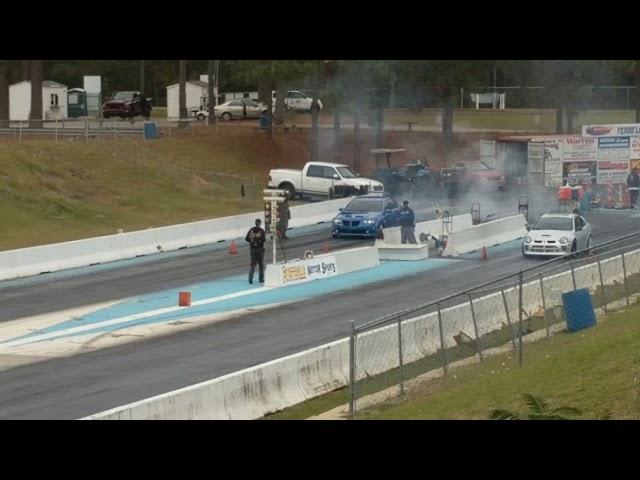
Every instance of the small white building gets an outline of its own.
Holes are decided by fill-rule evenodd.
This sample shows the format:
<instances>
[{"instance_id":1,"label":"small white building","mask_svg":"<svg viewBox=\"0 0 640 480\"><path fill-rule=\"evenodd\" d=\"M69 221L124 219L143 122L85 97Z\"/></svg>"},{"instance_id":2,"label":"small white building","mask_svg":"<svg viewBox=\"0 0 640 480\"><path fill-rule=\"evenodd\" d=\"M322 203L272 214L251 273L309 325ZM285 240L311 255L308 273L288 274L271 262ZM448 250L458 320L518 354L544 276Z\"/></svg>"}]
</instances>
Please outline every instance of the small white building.
<instances>
[{"instance_id":1,"label":"small white building","mask_svg":"<svg viewBox=\"0 0 640 480\"><path fill-rule=\"evenodd\" d=\"M205 107L207 104L208 90L208 82L204 81L201 76L201 80L192 80L186 82L186 106L188 112L195 108ZM177 83L167 87L167 118L179 118L179 83ZM217 90L214 86L214 95L217 95Z\"/></svg>"},{"instance_id":2,"label":"small white building","mask_svg":"<svg viewBox=\"0 0 640 480\"><path fill-rule=\"evenodd\" d=\"M57 82L47 80L42 82L43 120L68 118L67 86L61 84ZM11 120L29 120L29 115L31 108L31 81L23 81L9 86L9 115Z\"/></svg>"}]
</instances>

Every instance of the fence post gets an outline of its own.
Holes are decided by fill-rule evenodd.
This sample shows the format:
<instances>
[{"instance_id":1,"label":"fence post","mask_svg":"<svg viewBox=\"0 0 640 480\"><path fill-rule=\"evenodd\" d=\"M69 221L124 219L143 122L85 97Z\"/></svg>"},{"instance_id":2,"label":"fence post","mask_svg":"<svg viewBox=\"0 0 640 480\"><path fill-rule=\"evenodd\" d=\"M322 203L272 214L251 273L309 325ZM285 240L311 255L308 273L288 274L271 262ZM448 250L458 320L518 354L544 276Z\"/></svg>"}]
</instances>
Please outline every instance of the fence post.
<instances>
[{"instance_id":1,"label":"fence post","mask_svg":"<svg viewBox=\"0 0 640 480\"><path fill-rule=\"evenodd\" d=\"M355 321L351 320L351 327L349 347L349 356L350 360L349 365L349 382L350 388L349 411L349 415L352 419L354 417L356 412L355 391L356 369L356 361L355 357L356 353L355 346Z\"/></svg>"},{"instance_id":2,"label":"fence post","mask_svg":"<svg viewBox=\"0 0 640 480\"><path fill-rule=\"evenodd\" d=\"M470 308L471 312L474 329L475 337L476 335L477 348L480 361L483 362L484 358L483 359L482 347L478 328L474 309L472 299L471 293L468 294Z\"/></svg>"},{"instance_id":3,"label":"fence post","mask_svg":"<svg viewBox=\"0 0 640 480\"><path fill-rule=\"evenodd\" d=\"M21 143L22 137L22 130L23 124L22 120L20 120L19 127L19 143Z\"/></svg>"},{"instance_id":4,"label":"fence post","mask_svg":"<svg viewBox=\"0 0 640 480\"><path fill-rule=\"evenodd\" d=\"M54 117L54 122L55 136L55 140L57 143L58 139L58 121L57 117L58 116Z\"/></svg>"},{"instance_id":5,"label":"fence post","mask_svg":"<svg viewBox=\"0 0 640 480\"><path fill-rule=\"evenodd\" d=\"M519 365L522 366L523 362L523 342L522 338L523 332L522 320L523 308L523 278L522 271L519 271L518 283L519 285L518 291L519 291L518 309L519 315L519 333L518 337L519 341L519 347L518 351L519 361Z\"/></svg>"},{"instance_id":6,"label":"fence post","mask_svg":"<svg viewBox=\"0 0 640 480\"><path fill-rule=\"evenodd\" d=\"M510 319L510 315L507 302L506 300L506 296L504 292L504 289L501 289L501 292L503 300L504 307L508 325L511 331L512 346L513 346L514 351L516 350L515 335L515 330L512 324Z\"/></svg>"},{"instance_id":7,"label":"fence post","mask_svg":"<svg viewBox=\"0 0 640 480\"><path fill-rule=\"evenodd\" d=\"M401 318L398 321L398 335L399 357L399 361L400 383L400 395L404 395L405 392L404 387L404 378L403 363L402 340L402 333Z\"/></svg>"},{"instance_id":8,"label":"fence post","mask_svg":"<svg viewBox=\"0 0 640 480\"><path fill-rule=\"evenodd\" d=\"M448 373L448 364L445 346L443 331L442 319L440 303L437 304L438 320L438 324L440 340L441 351L443 364L443 371L445 375Z\"/></svg>"},{"instance_id":9,"label":"fence post","mask_svg":"<svg viewBox=\"0 0 640 480\"><path fill-rule=\"evenodd\" d=\"M627 281L626 266L626 265L624 253L623 251L621 257L622 261L624 286L625 295L626 299L626 306L629 308L630 304Z\"/></svg>"},{"instance_id":10,"label":"fence post","mask_svg":"<svg viewBox=\"0 0 640 480\"><path fill-rule=\"evenodd\" d=\"M85 119L85 138L86 142L88 142L89 134L89 123L88 119Z\"/></svg>"},{"instance_id":11,"label":"fence post","mask_svg":"<svg viewBox=\"0 0 640 480\"><path fill-rule=\"evenodd\" d=\"M574 263L572 260L570 263L571 274L572 278L573 290L576 290L576 283L575 274Z\"/></svg>"},{"instance_id":12,"label":"fence post","mask_svg":"<svg viewBox=\"0 0 640 480\"><path fill-rule=\"evenodd\" d=\"M114 137L113 136L114 142L116 141L117 133L117 119L114 117L113 127Z\"/></svg>"},{"instance_id":13,"label":"fence post","mask_svg":"<svg viewBox=\"0 0 640 480\"><path fill-rule=\"evenodd\" d=\"M599 255L597 258L597 262L598 266L599 276L602 292L603 307L605 316L608 314L607 309L607 301L605 289L605 285L603 281L600 258L599 259Z\"/></svg>"},{"instance_id":14,"label":"fence post","mask_svg":"<svg viewBox=\"0 0 640 480\"><path fill-rule=\"evenodd\" d=\"M540 273L539 276L539 280L541 292L541 296L543 308L543 318L545 326L546 332L546 337L550 336L548 320L546 310L546 302L544 290L543 280L542 273Z\"/></svg>"}]
</instances>

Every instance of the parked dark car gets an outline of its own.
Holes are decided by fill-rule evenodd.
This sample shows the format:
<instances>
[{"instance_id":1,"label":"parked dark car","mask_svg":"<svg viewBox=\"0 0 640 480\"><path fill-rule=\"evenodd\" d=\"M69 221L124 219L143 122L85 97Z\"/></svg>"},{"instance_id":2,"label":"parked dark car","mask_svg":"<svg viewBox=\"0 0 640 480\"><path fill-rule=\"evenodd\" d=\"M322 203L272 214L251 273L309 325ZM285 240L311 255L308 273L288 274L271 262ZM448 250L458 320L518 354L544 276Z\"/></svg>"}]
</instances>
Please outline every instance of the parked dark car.
<instances>
[{"instance_id":1,"label":"parked dark car","mask_svg":"<svg viewBox=\"0 0 640 480\"><path fill-rule=\"evenodd\" d=\"M112 95L110 99L105 102L102 109L103 118L119 117L122 118L132 118L136 116L142 116L149 119L152 108L150 98L145 98L140 92L134 91L126 91L124 92L117 92Z\"/></svg>"}]
</instances>

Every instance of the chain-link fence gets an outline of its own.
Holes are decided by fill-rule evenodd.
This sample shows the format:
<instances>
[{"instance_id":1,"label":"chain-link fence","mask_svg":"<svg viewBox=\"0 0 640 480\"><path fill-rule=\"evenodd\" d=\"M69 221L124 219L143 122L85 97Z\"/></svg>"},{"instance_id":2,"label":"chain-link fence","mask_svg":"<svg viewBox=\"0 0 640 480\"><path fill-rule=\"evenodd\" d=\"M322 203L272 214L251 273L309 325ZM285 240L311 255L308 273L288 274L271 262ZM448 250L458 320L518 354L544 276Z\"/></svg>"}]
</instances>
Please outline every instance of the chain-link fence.
<instances>
[{"instance_id":1,"label":"chain-link fence","mask_svg":"<svg viewBox=\"0 0 640 480\"><path fill-rule=\"evenodd\" d=\"M112 119L79 118L77 119L55 119L38 121L20 120L13 121L5 120L0 120L0 135L14 139L20 143L25 139L34 138L41 138L57 140L74 140L79 139L87 141L97 139L110 139L117 140L126 136L143 137L143 124L145 120L134 119L130 120Z\"/></svg>"},{"instance_id":2,"label":"chain-link fence","mask_svg":"<svg viewBox=\"0 0 640 480\"><path fill-rule=\"evenodd\" d=\"M606 315L612 308L628 306L640 292L640 232L562 257L555 259L430 303L409 308L358 326L352 324L350 339L350 412L352 416L360 409L403 394L409 381L448 373L450 366L456 362L467 362L474 357L482 362L489 351L513 351L515 359L521 366L526 359L524 343L553 334L564 327L565 321L562 294L584 288L590 291L595 309Z\"/></svg>"},{"instance_id":3,"label":"chain-link fence","mask_svg":"<svg viewBox=\"0 0 640 480\"><path fill-rule=\"evenodd\" d=\"M545 87L541 86L479 86L462 88L457 92L457 96L454 106L458 108L475 108L475 94L506 94L505 98L506 108L546 108L555 109L554 99ZM593 110L607 109L624 110L633 109L635 104L635 86L621 85L623 86L592 86L585 90L584 109ZM423 88L418 91L410 89L400 89L389 98L387 106L393 108L442 108L443 104L441 91L437 88ZM496 108L499 103L496 99ZM482 105L485 109L488 105Z\"/></svg>"}]
</instances>

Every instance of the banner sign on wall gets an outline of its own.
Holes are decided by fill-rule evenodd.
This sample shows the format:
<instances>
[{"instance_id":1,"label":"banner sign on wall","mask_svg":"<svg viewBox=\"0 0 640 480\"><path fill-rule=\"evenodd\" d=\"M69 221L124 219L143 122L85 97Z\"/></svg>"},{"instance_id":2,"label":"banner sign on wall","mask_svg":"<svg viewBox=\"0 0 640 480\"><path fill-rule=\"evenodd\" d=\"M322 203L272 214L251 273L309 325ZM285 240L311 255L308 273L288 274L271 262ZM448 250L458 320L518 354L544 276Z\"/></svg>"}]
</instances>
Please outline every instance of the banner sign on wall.
<instances>
[{"instance_id":1,"label":"banner sign on wall","mask_svg":"<svg viewBox=\"0 0 640 480\"><path fill-rule=\"evenodd\" d=\"M614 125L587 125L582 127L582 137L608 137L631 136L640 136L640 124L616 124Z\"/></svg>"},{"instance_id":2,"label":"banner sign on wall","mask_svg":"<svg viewBox=\"0 0 640 480\"><path fill-rule=\"evenodd\" d=\"M598 139L598 183L601 184L609 183L616 184L625 182L629 171L630 147L631 142L629 137L610 137Z\"/></svg>"},{"instance_id":3,"label":"banner sign on wall","mask_svg":"<svg viewBox=\"0 0 640 480\"><path fill-rule=\"evenodd\" d=\"M554 140L549 140L544 142L545 146L544 159L544 168L545 186L561 186L563 178L562 157L562 152L563 142L559 138Z\"/></svg>"},{"instance_id":4,"label":"banner sign on wall","mask_svg":"<svg viewBox=\"0 0 640 480\"><path fill-rule=\"evenodd\" d=\"M331 277L338 274L336 263L335 256L323 256L316 259L310 259L297 261L290 265L282 265L282 280L284 284L299 282L303 282Z\"/></svg>"},{"instance_id":5,"label":"banner sign on wall","mask_svg":"<svg viewBox=\"0 0 640 480\"><path fill-rule=\"evenodd\" d=\"M571 137L565 138L563 149L563 161L596 161L598 153L598 143L599 139L593 138Z\"/></svg>"},{"instance_id":6,"label":"banner sign on wall","mask_svg":"<svg viewBox=\"0 0 640 480\"><path fill-rule=\"evenodd\" d=\"M629 172L629 161L598 161L598 184L604 184L609 183L614 184L625 183Z\"/></svg>"},{"instance_id":7,"label":"banner sign on wall","mask_svg":"<svg viewBox=\"0 0 640 480\"><path fill-rule=\"evenodd\" d=\"M543 143L535 142L528 142L528 183L531 185L540 185L544 183L543 178L544 158L545 146Z\"/></svg>"},{"instance_id":8,"label":"banner sign on wall","mask_svg":"<svg viewBox=\"0 0 640 480\"><path fill-rule=\"evenodd\" d=\"M584 185L585 183L592 184L596 184L597 174L597 161L589 161L587 162L565 162L563 165L563 177L568 181L570 185Z\"/></svg>"},{"instance_id":9,"label":"banner sign on wall","mask_svg":"<svg viewBox=\"0 0 640 480\"><path fill-rule=\"evenodd\" d=\"M640 159L640 137L635 137L630 139L630 158L633 159Z\"/></svg>"}]
</instances>

